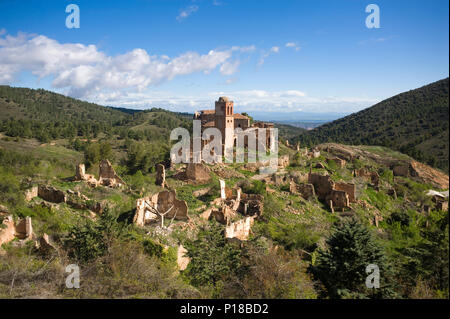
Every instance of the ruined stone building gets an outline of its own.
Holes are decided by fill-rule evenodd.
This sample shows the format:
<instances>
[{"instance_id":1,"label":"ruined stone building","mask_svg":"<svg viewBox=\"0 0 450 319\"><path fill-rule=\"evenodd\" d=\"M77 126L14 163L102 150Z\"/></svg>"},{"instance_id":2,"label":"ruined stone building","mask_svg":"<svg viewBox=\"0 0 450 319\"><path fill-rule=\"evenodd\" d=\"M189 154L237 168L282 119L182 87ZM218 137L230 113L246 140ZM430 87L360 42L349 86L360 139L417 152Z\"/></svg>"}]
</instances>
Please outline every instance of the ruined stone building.
<instances>
[{"instance_id":1,"label":"ruined stone building","mask_svg":"<svg viewBox=\"0 0 450 319\"><path fill-rule=\"evenodd\" d=\"M229 100L227 97L219 97L218 101L215 102L215 110L203 110L195 112L194 117L195 120L201 120L201 132L208 128L218 128L222 135L222 146L231 148L236 146L237 135L235 133L235 129L240 128L248 133L254 131L257 139L259 139L258 132L258 128L262 128L267 129L264 144L268 149L271 144L271 139L273 139L273 132L274 124L270 123L260 122L250 123L250 118L239 113L234 113L234 102ZM244 144L246 148L248 145L248 141L246 137L244 137Z\"/></svg>"}]
</instances>

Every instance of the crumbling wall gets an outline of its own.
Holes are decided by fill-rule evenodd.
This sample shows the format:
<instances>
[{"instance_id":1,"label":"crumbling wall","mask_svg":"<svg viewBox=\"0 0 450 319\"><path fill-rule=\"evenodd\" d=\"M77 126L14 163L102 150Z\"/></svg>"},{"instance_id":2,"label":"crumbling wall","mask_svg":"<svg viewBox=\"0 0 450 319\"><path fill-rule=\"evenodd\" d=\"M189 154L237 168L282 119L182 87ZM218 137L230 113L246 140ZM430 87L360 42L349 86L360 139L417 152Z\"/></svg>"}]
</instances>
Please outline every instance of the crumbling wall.
<instances>
[{"instance_id":1,"label":"crumbling wall","mask_svg":"<svg viewBox=\"0 0 450 319\"><path fill-rule=\"evenodd\" d=\"M289 166L290 161L289 160L289 155L282 155L284 156L279 156L278 161L278 166L284 168L288 166Z\"/></svg>"},{"instance_id":2,"label":"crumbling wall","mask_svg":"<svg viewBox=\"0 0 450 319\"><path fill-rule=\"evenodd\" d=\"M2 223L4 227L5 228L0 228L0 246L5 243L7 243L11 241L15 238L15 227L14 222L12 216L7 216L3 221Z\"/></svg>"},{"instance_id":3,"label":"crumbling wall","mask_svg":"<svg viewBox=\"0 0 450 319\"><path fill-rule=\"evenodd\" d=\"M5 243L12 241L16 237L20 239L31 239L33 235L32 222L31 217L26 217L17 221L15 224L11 214L4 219L2 223L5 228L0 228L0 246Z\"/></svg>"},{"instance_id":4,"label":"crumbling wall","mask_svg":"<svg viewBox=\"0 0 450 319\"><path fill-rule=\"evenodd\" d=\"M254 217L245 217L245 218L230 224L230 225L226 227L225 232L225 237L228 238L236 238L243 241L248 240L251 230L252 225L253 227L254 221Z\"/></svg>"},{"instance_id":5,"label":"crumbling wall","mask_svg":"<svg viewBox=\"0 0 450 319\"><path fill-rule=\"evenodd\" d=\"M56 246L52 243L48 234L44 233L42 237L39 240L39 249L43 252L49 252L54 251L56 250Z\"/></svg>"},{"instance_id":6,"label":"crumbling wall","mask_svg":"<svg viewBox=\"0 0 450 319\"><path fill-rule=\"evenodd\" d=\"M76 172L75 179L78 180L86 180L85 165L83 164L78 164L76 168Z\"/></svg>"},{"instance_id":7,"label":"crumbling wall","mask_svg":"<svg viewBox=\"0 0 450 319\"><path fill-rule=\"evenodd\" d=\"M144 226L145 224L149 223L158 219L157 215L151 211L147 208L151 205L155 205L151 202L151 197L145 197L137 200L136 205L136 210L135 215L133 221L136 225L140 226Z\"/></svg>"},{"instance_id":8,"label":"crumbling wall","mask_svg":"<svg viewBox=\"0 0 450 319\"><path fill-rule=\"evenodd\" d=\"M205 182L210 180L210 174L209 170L204 164L198 163L188 163L186 170L186 177L191 180L199 182Z\"/></svg>"},{"instance_id":9,"label":"crumbling wall","mask_svg":"<svg viewBox=\"0 0 450 319\"><path fill-rule=\"evenodd\" d=\"M33 186L33 187L25 191L25 199L26 201L30 201L34 198L38 196L38 186Z\"/></svg>"},{"instance_id":10,"label":"crumbling wall","mask_svg":"<svg viewBox=\"0 0 450 319\"><path fill-rule=\"evenodd\" d=\"M66 202L67 198L64 192L55 188L51 186L46 186L40 185L38 188L38 196L43 199L49 202L57 203L61 203Z\"/></svg>"},{"instance_id":11,"label":"crumbling wall","mask_svg":"<svg viewBox=\"0 0 450 319\"><path fill-rule=\"evenodd\" d=\"M297 184L306 183L308 182L308 173L302 173L298 171L291 171L290 174L291 177Z\"/></svg>"},{"instance_id":12,"label":"crumbling wall","mask_svg":"<svg viewBox=\"0 0 450 319\"><path fill-rule=\"evenodd\" d=\"M310 173L308 178L308 182L314 186L315 193L319 199L324 200L328 194L330 194L334 187L334 183L331 179L329 175L322 175L315 173Z\"/></svg>"},{"instance_id":13,"label":"crumbling wall","mask_svg":"<svg viewBox=\"0 0 450 319\"><path fill-rule=\"evenodd\" d=\"M351 183L339 182L337 183L335 183L334 188L336 190L345 191L348 195L350 203L351 202L356 202L356 198L355 194L356 192L356 188L355 184Z\"/></svg>"},{"instance_id":14,"label":"crumbling wall","mask_svg":"<svg viewBox=\"0 0 450 319\"><path fill-rule=\"evenodd\" d=\"M145 197L137 200L135 216L134 215L133 222L138 225L142 226L146 224L159 218L149 207L156 207L160 213L166 213L173 205L173 208L163 217L168 218L174 218L178 220L188 220L188 207L186 201L178 200L176 197L176 191L174 190L169 191L165 190L154 195L150 197Z\"/></svg>"},{"instance_id":15,"label":"crumbling wall","mask_svg":"<svg viewBox=\"0 0 450 319\"><path fill-rule=\"evenodd\" d=\"M346 163L346 161L345 160L338 157L331 157L333 158L328 158L327 161L328 162L332 161L336 163L337 166L341 168L345 167Z\"/></svg>"},{"instance_id":16,"label":"crumbling wall","mask_svg":"<svg viewBox=\"0 0 450 319\"><path fill-rule=\"evenodd\" d=\"M321 153L320 154L320 150L314 149L312 150L308 153L308 157L311 158L316 158L320 157Z\"/></svg>"},{"instance_id":17,"label":"crumbling wall","mask_svg":"<svg viewBox=\"0 0 450 319\"><path fill-rule=\"evenodd\" d=\"M112 187L124 185L125 183L116 173L110 162L107 160L102 160L99 165L99 182L103 185Z\"/></svg>"},{"instance_id":18,"label":"crumbling wall","mask_svg":"<svg viewBox=\"0 0 450 319\"><path fill-rule=\"evenodd\" d=\"M157 164L156 167L156 185L158 185L164 187L165 187L165 169L164 165L160 164Z\"/></svg>"},{"instance_id":19,"label":"crumbling wall","mask_svg":"<svg viewBox=\"0 0 450 319\"><path fill-rule=\"evenodd\" d=\"M176 197L176 193L175 189L170 191L163 191L157 194L157 198L155 202L155 196L152 197L152 201L157 203L158 210L161 212L165 212L170 209L168 208L175 207L164 217L169 218L173 218L175 215L175 219L180 220L184 220L188 219L188 207L186 201L178 200Z\"/></svg>"},{"instance_id":20,"label":"crumbling wall","mask_svg":"<svg viewBox=\"0 0 450 319\"><path fill-rule=\"evenodd\" d=\"M299 194L305 199L310 199L315 197L314 185L307 183L296 184L295 182L291 181L290 186L290 192L295 194Z\"/></svg>"},{"instance_id":21,"label":"crumbling wall","mask_svg":"<svg viewBox=\"0 0 450 319\"><path fill-rule=\"evenodd\" d=\"M248 194L242 193L240 203L238 208L237 211L244 215L260 216L263 214L264 208L264 196L259 194Z\"/></svg>"},{"instance_id":22,"label":"crumbling wall","mask_svg":"<svg viewBox=\"0 0 450 319\"><path fill-rule=\"evenodd\" d=\"M232 210L233 209L227 206L228 205L223 205L220 209L216 210L212 210L210 215L209 218L214 217L218 222L223 224L228 225L233 218L237 216L236 212Z\"/></svg>"},{"instance_id":23,"label":"crumbling wall","mask_svg":"<svg viewBox=\"0 0 450 319\"><path fill-rule=\"evenodd\" d=\"M331 200L334 208L345 208L350 206L349 196L348 195L345 191L335 190L334 189L327 195L325 200L328 202Z\"/></svg>"},{"instance_id":24,"label":"crumbling wall","mask_svg":"<svg viewBox=\"0 0 450 319\"><path fill-rule=\"evenodd\" d=\"M99 183L95 177L93 175L85 173L85 165L83 164L78 164L76 168L76 171L75 180L81 181L85 181L92 187L97 187Z\"/></svg>"},{"instance_id":25,"label":"crumbling wall","mask_svg":"<svg viewBox=\"0 0 450 319\"><path fill-rule=\"evenodd\" d=\"M371 171L365 168L361 168L353 171L353 175L356 177L361 177L368 181L375 186L378 186L379 184L379 178L380 178L378 173L374 171Z\"/></svg>"}]
</instances>

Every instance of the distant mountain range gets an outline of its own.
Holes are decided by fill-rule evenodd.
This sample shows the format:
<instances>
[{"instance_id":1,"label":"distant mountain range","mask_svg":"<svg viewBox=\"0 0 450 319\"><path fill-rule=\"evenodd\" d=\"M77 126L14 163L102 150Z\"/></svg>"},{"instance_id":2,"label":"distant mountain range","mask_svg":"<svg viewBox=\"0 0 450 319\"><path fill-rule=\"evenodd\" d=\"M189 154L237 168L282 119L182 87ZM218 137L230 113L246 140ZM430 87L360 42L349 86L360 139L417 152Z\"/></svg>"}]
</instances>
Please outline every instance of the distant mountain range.
<instances>
[{"instance_id":1,"label":"distant mountain range","mask_svg":"<svg viewBox=\"0 0 450 319\"><path fill-rule=\"evenodd\" d=\"M376 145L385 146L409 155L418 160L439 168L448 173L449 169L449 79L446 78L423 87L399 94L361 111L328 123L309 131L304 131L296 138L291 138L291 143L298 139L302 144L311 145L326 142L334 142L355 145Z\"/></svg>"},{"instance_id":2,"label":"distant mountain range","mask_svg":"<svg viewBox=\"0 0 450 319\"><path fill-rule=\"evenodd\" d=\"M265 119L257 114L250 114L257 120L269 120L275 122L282 140L288 139L293 146L298 140L304 146L311 146L326 142L332 142L355 145L381 145L405 153L418 160L439 168L449 173L449 79L447 78L423 87L394 96L360 112L352 114L336 120L340 115L336 114L302 114L295 118L300 120ZM137 134L142 138L164 140L175 126L190 127L192 115L187 113L175 113L160 109L140 111L102 106L78 100L48 91L40 89L15 88L7 86L0 86L0 131L9 136L33 137L45 142L53 139L95 136L99 133L119 133L123 136L133 136Z\"/></svg>"}]
</instances>

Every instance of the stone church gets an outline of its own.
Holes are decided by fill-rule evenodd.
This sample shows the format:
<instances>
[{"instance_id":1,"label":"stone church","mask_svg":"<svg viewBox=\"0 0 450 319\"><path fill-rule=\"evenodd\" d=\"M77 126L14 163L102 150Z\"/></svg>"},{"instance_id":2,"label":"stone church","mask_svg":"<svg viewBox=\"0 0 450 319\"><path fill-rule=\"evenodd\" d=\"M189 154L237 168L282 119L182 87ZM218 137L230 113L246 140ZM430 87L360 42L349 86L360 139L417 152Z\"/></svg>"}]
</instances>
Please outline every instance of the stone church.
<instances>
[{"instance_id":1,"label":"stone church","mask_svg":"<svg viewBox=\"0 0 450 319\"><path fill-rule=\"evenodd\" d=\"M271 138L274 125L273 123L260 122L250 123L250 118L239 113L234 113L234 102L223 96L224 97L219 97L218 101L215 101L215 110L202 110L194 113L194 120L201 120L201 126L202 134L205 129L214 127L220 130L222 137L222 143L225 147L229 146L232 147L236 145L236 138L235 129L240 128L247 132L254 130L257 138L258 138L258 128L263 128L267 129L266 139L265 143L266 147L270 147L271 143Z\"/></svg>"}]
</instances>

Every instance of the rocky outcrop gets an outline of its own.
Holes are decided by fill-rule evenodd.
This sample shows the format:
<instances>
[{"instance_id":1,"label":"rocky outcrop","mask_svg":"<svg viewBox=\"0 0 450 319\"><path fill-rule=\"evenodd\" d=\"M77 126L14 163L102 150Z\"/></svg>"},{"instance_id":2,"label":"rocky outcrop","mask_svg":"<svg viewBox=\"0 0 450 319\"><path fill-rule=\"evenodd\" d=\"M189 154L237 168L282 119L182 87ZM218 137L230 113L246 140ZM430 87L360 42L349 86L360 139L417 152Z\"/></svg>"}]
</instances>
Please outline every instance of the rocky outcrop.
<instances>
[{"instance_id":1,"label":"rocky outcrop","mask_svg":"<svg viewBox=\"0 0 450 319\"><path fill-rule=\"evenodd\" d=\"M181 245L179 245L177 251L177 264L180 271L181 269L181 271L186 269L190 261L190 259L187 255L187 250Z\"/></svg>"},{"instance_id":2,"label":"rocky outcrop","mask_svg":"<svg viewBox=\"0 0 450 319\"><path fill-rule=\"evenodd\" d=\"M413 160L410 163L411 175L419 179L425 183L431 184L435 187L442 189L449 189L449 176L440 171L429 166Z\"/></svg>"},{"instance_id":3,"label":"rocky outcrop","mask_svg":"<svg viewBox=\"0 0 450 319\"><path fill-rule=\"evenodd\" d=\"M44 186L42 185L38 187L38 196L46 201L54 203L65 203L67 200L66 196L64 192L55 188L51 186Z\"/></svg>"},{"instance_id":4,"label":"rocky outcrop","mask_svg":"<svg viewBox=\"0 0 450 319\"><path fill-rule=\"evenodd\" d=\"M210 180L210 174L209 170L204 164L198 163L189 163L186 168L186 178L193 181L200 182L206 182Z\"/></svg>"}]
</instances>

